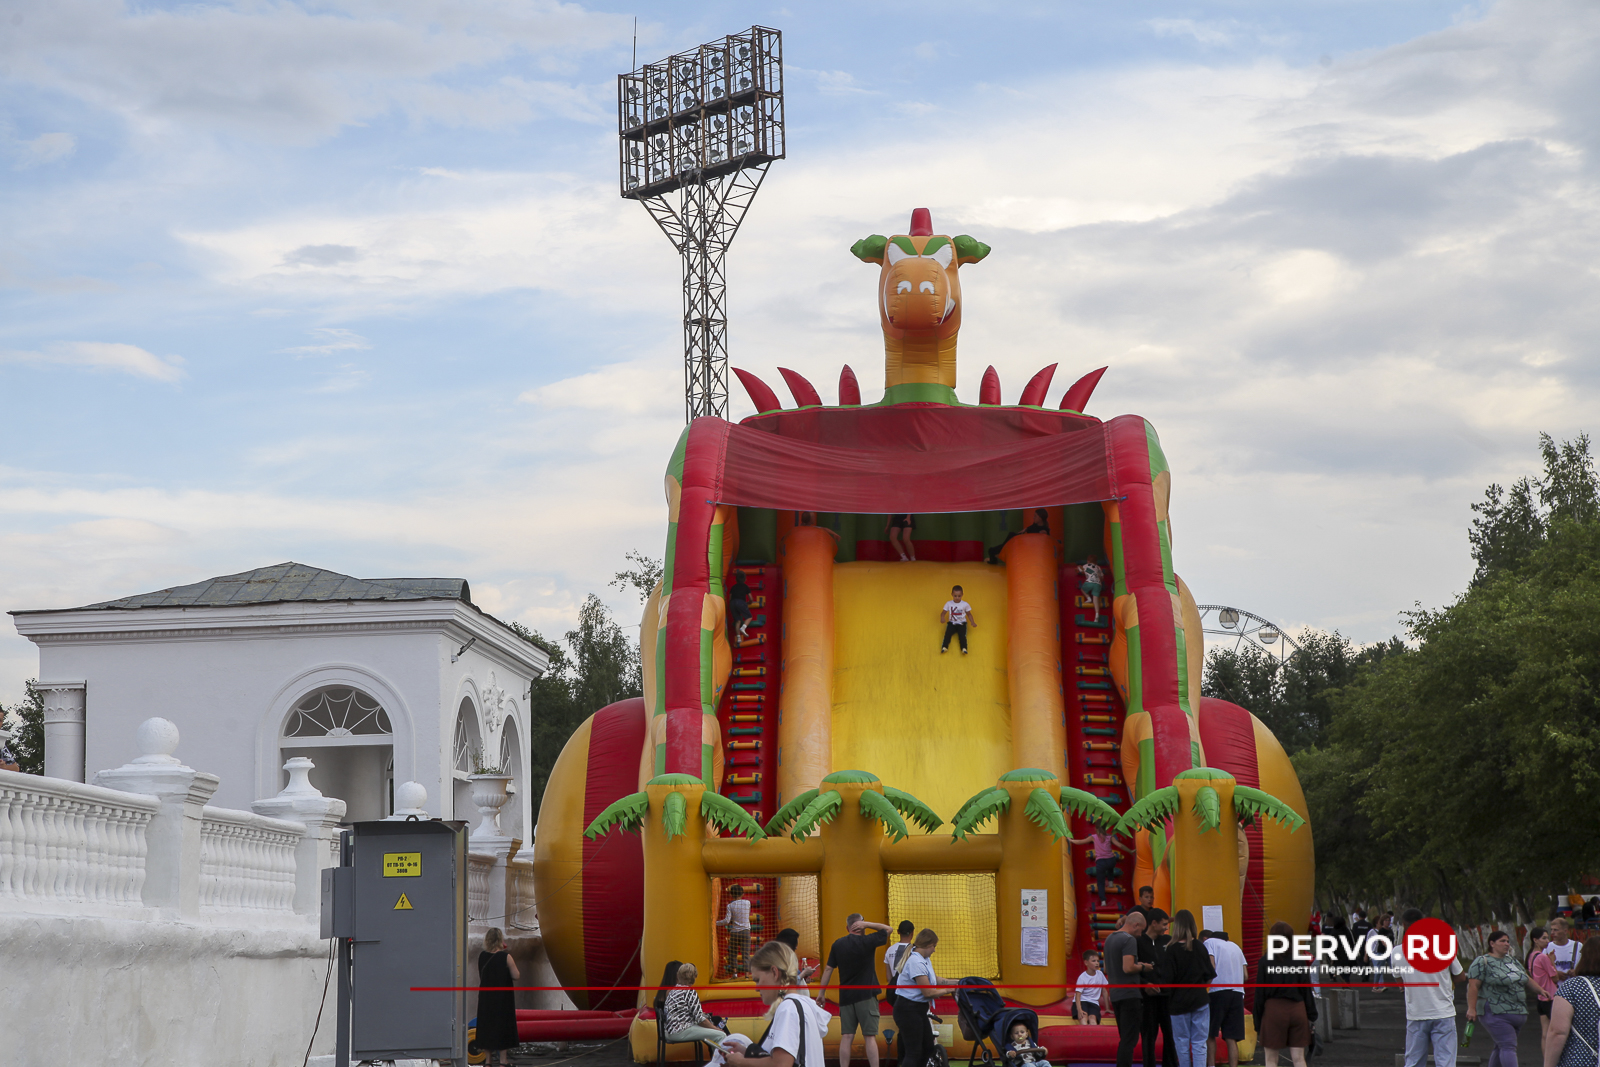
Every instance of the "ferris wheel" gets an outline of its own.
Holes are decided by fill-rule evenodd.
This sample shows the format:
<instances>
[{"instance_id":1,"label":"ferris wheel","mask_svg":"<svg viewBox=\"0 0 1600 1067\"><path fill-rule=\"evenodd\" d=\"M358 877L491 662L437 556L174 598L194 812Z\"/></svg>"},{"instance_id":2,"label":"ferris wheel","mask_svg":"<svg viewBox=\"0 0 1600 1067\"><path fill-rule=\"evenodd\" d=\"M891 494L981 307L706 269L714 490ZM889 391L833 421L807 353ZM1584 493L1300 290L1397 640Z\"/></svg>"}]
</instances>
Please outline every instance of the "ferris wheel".
<instances>
[{"instance_id":1,"label":"ferris wheel","mask_svg":"<svg viewBox=\"0 0 1600 1067\"><path fill-rule=\"evenodd\" d=\"M1276 658L1280 664L1302 649L1281 627L1258 615L1235 607L1213 604L1197 605L1201 619L1203 632L1208 639L1208 643L1225 645L1231 639L1233 651L1238 652L1248 645L1258 647ZM1223 642L1211 642L1210 638L1223 638Z\"/></svg>"}]
</instances>

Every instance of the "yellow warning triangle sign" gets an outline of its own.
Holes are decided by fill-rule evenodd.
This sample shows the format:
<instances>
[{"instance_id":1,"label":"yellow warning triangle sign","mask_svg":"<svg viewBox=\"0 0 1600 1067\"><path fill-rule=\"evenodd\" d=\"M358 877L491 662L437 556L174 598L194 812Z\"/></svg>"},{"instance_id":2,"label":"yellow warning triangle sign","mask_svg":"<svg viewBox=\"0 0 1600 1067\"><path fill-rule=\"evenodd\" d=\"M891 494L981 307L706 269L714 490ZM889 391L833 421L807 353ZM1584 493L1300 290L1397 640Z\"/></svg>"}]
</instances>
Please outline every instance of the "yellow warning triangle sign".
<instances>
[{"instance_id":1,"label":"yellow warning triangle sign","mask_svg":"<svg viewBox=\"0 0 1600 1067\"><path fill-rule=\"evenodd\" d=\"M413 906L405 893L402 893L393 910L413 910Z\"/></svg>"}]
</instances>

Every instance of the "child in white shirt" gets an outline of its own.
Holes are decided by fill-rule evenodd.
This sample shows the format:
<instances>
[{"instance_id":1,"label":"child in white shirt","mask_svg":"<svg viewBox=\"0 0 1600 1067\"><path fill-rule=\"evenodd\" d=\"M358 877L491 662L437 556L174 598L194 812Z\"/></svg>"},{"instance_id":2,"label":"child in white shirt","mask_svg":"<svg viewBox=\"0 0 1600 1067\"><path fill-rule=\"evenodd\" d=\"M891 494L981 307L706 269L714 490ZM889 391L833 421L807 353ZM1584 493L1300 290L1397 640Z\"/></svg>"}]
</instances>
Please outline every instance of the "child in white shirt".
<instances>
[{"instance_id":1,"label":"child in white shirt","mask_svg":"<svg viewBox=\"0 0 1600 1067\"><path fill-rule=\"evenodd\" d=\"M963 599L963 588L958 585L952 587L951 599L943 606L940 620L946 624L941 653L947 652L952 636L958 637L962 655L968 653L967 629L969 625L976 627L975 615L971 604Z\"/></svg>"},{"instance_id":2,"label":"child in white shirt","mask_svg":"<svg viewBox=\"0 0 1600 1067\"><path fill-rule=\"evenodd\" d=\"M1079 978L1075 991L1073 1014L1081 1023L1100 1023L1102 1012L1102 990L1108 987L1107 975L1100 969L1100 955L1092 949L1083 954L1084 972Z\"/></svg>"}]
</instances>

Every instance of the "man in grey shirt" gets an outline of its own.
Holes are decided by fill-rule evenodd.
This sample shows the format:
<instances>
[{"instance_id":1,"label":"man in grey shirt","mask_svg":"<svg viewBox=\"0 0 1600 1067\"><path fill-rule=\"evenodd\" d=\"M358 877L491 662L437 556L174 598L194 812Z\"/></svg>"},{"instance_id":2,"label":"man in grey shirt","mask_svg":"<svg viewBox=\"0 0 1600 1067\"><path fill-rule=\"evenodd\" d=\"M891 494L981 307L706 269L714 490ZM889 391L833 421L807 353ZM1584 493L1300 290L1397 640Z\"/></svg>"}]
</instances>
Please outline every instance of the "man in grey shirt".
<instances>
[{"instance_id":1,"label":"man in grey shirt","mask_svg":"<svg viewBox=\"0 0 1600 1067\"><path fill-rule=\"evenodd\" d=\"M1143 1006L1140 986L1144 979L1144 974L1153 968L1153 964L1138 962L1138 938L1146 926L1145 916L1135 909L1126 915L1121 928L1107 938L1104 944L1104 959L1112 1010L1115 1014L1119 1035L1116 1067L1132 1067L1133 1050L1140 1040Z\"/></svg>"}]
</instances>

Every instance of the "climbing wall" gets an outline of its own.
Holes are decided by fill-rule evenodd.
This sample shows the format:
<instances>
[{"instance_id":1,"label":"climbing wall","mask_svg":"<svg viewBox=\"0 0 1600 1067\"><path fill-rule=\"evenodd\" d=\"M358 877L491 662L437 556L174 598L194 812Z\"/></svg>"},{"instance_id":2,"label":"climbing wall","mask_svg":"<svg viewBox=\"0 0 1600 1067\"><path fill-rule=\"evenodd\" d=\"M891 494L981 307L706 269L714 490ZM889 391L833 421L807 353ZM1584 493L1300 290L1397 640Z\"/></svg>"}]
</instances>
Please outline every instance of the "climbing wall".
<instances>
[{"instance_id":1,"label":"climbing wall","mask_svg":"<svg viewBox=\"0 0 1600 1067\"><path fill-rule=\"evenodd\" d=\"M778 700L781 670L781 573L778 566L760 563L735 563L735 568L750 588L752 621L743 639L734 639L733 668L718 711L724 758L723 794L740 805L763 825L775 812ZM776 878L744 877L718 879L717 917L724 916L731 886L739 883L751 905L751 951L778 932ZM718 962L713 981L733 980L747 973L742 960L729 958L725 928L717 927Z\"/></svg>"},{"instance_id":2,"label":"climbing wall","mask_svg":"<svg viewBox=\"0 0 1600 1067\"><path fill-rule=\"evenodd\" d=\"M1062 671L1066 691L1068 784L1089 791L1119 811L1125 811L1131 794L1120 773L1120 742L1125 711L1110 674L1108 661L1112 634L1109 590L1102 595L1099 621L1090 600L1082 595L1076 563L1070 563L1061 570L1058 592L1061 609ZM1105 906L1099 904L1093 872L1093 847L1087 844L1071 848L1078 918L1073 944L1073 964L1078 964L1084 950L1101 949L1118 916L1133 903L1129 887L1133 872L1133 857L1124 856L1113 878L1108 880ZM1079 816L1071 820L1073 836L1081 839L1093 832L1092 824Z\"/></svg>"}]
</instances>

